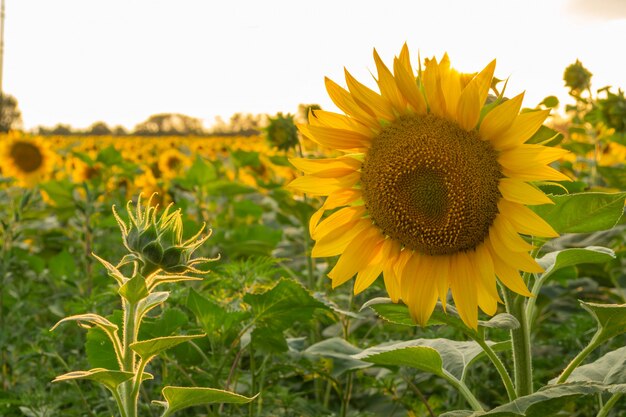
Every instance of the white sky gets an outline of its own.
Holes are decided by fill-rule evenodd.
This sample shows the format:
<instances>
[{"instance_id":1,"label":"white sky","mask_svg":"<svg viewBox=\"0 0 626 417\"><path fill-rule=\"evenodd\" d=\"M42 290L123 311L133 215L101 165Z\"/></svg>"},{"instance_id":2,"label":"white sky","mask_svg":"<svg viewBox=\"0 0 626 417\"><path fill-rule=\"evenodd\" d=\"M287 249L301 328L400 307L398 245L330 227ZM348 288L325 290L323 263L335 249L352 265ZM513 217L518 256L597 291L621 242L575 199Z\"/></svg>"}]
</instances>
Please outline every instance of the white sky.
<instances>
[{"instance_id":1,"label":"white sky","mask_svg":"<svg viewBox=\"0 0 626 417\"><path fill-rule=\"evenodd\" d=\"M418 48L423 58L448 52L454 67L465 72L480 70L492 59L497 57L496 77L509 78L508 96L526 90L525 106L534 106L547 95L567 96L562 79L563 69L578 58L594 75L592 87L626 87L626 0L308 0L6 0L4 75L4 91L17 97L26 128L67 123L80 129L100 120L130 128L155 113L176 112L202 118L209 127L218 114L226 120L235 112L256 113L296 112L299 103L317 103L327 110L336 109L326 95L323 79L326 75L343 85L343 66L364 83L374 86L370 71L376 73L371 51L375 47L388 66L406 40L416 63Z\"/></svg>"}]
</instances>

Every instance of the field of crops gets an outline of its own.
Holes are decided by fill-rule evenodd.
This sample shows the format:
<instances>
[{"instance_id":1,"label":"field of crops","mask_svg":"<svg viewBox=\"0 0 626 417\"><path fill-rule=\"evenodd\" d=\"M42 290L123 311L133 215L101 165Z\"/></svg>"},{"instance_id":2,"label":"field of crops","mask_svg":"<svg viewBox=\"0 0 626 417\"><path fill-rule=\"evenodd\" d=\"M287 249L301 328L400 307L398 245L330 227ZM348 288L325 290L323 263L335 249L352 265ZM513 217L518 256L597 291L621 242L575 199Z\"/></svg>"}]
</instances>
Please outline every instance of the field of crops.
<instances>
[{"instance_id":1,"label":"field of crops","mask_svg":"<svg viewBox=\"0 0 626 417\"><path fill-rule=\"evenodd\" d=\"M546 111L518 146L523 167L515 155L498 176L520 180L519 195L504 187L497 200L533 198L524 216L509 218L515 239L496 233L490 237L488 263L469 256L484 246L463 246L443 274L439 268L450 252L422 238L393 246L394 234L383 221L372 190L387 180L373 150L364 160L362 143L370 117L363 104L376 101L348 77L353 101L337 99L352 117L317 110L300 129L299 143L281 147L267 134L245 137L37 136L14 131L0 137L0 260L0 339L1 367L0 415L5 416L198 416L450 416L620 416L626 409L620 400L626 386L626 224L622 217L626 195L626 108L623 93L590 95L566 78L573 101L566 118L553 117L542 126L553 99L509 119L508 128ZM481 116L478 106L472 120L467 109L449 116L485 136L498 129L493 113L505 118L516 99L502 100L495 89ZM398 90L381 83L382 98L388 97L393 116L399 108L419 113L420 101L402 81L406 72L401 62L394 67ZM419 193L410 203L430 214L437 207L438 187L427 189L432 202ZM475 284L463 267L481 272L485 264L490 271L477 273L484 284ZM469 92L483 72L460 79ZM498 262L520 258L511 275ZM405 265L412 265L421 275L409 284ZM375 241L367 228L376 224L386 236ZM511 147L494 139L494 149L506 156ZM546 238L531 238L532 230L557 232ZM384 107L371 106L374 116L387 117ZM436 101L427 94L430 120ZM394 76L379 67L380 79Z\"/></svg>"}]
</instances>

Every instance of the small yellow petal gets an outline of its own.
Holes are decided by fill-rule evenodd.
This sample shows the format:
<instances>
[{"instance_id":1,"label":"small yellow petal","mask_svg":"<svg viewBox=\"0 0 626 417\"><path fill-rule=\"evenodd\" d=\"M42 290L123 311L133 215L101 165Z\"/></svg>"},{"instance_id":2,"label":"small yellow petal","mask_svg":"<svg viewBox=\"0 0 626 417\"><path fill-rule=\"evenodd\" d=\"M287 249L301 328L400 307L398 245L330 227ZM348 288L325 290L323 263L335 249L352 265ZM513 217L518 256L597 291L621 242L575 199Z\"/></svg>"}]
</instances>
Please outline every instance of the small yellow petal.
<instances>
[{"instance_id":1,"label":"small yellow petal","mask_svg":"<svg viewBox=\"0 0 626 417\"><path fill-rule=\"evenodd\" d=\"M416 114L425 114L427 109L426 102L422 93L419 89L416 79L412 72L408 72L406 68L400 63L400 60L396 59L394 62L394 71L396 84L404 97L413 108Z\"/></svg>"},{"instance_id":2,"label":"small yellow petal","mask_svg":"<svg viewBox=\"0 0 626 417\"><path fill-rule=\"evenodd\" d=\"M508 177L524 181L571 181L571 179L564 174L549 166L532 166L519 169L510 169L506 167L502 167L502 173Z\"/></svg>"},{"instance_id":3,"label":"small yellow petal","mask_svg":"<svg viewBox=\"0 0 626 417\"><path fill-rule=\"evenodd\" d=\"M503 150L511 147L515 147L520 145L527 141L541 126L549 114L550 110L538 110L519 114L508 130L491 139L492 143L497 150Z\"/></svg>"},{"instance_id":4,"label":"small yellow petal","mask_svg":"<svg viewBox=\"0 0 626 417\"><path fill-rule=\"evenodd\" d=\"M540 190L529 184L524 181L514 178L501 178L499 185L499 190L504 198L506 200L518 203L531 205L550 204L555 204L552 200Z\"/></svg>"},{"instance_id":5,"label":"small yellow petal","mask_svg":"<svg viewBox=\"0 0 626 417\"><path fill-rule=\"evenodd\" d=\"M328 127L299 124L298 128L302 134L323 146L340 150L365 149L369 147L371 143L371 138L351 130L337 129Z\"/></svg>"},{"instance_id":6,"label":"small yellow petal","mask_svg":"<svg viewBox=\"0 0 626 417\"><path fill-rule=\"evenodd\" d=\"M319 175L319 173L326 172L332 170L350 170L355 171L360 169L362 162L354 158L347 156L337 158L314 159L302 158L290 158L289 162L297 168L307 174Z\"/></svg>"},{"instance_id":7,"label":"small yellow petal","mask_svg":"<svg viewBox=\"0 0 626 417\"><path fill-rule=\"evenodd\" d=\"M453 255L453 265L451 273L450 288L455 305L463 322L469 327L473 329L477 329L478 323L478 301L476 283L476 278L470 269L471 267L466 253L459 252Z\"/></svg>"},{"instance_id":8,"label":"small yellow petal","mask_svg":"<svg viewBox=\"0 0 626 417\"><path fill-rule=\"evenodd\" d=\"M393 75L387 66L383 62L375 49L374 50L374 59L376 64L378 76L377 82L382 95L388 98L391 103L393 108L399 113L403 112L406 108L406 101L400 92L397 86Z\"/></svg>"},{"instance_id":9,"label":"small yellow petal","mask_svg":"<svg viewBox=\"0 0 626 417\"><path fill-rule=\"evenodd\" d=\"M311 236L315 241L323 237L337 228L361 218L365 212L365 208L362 206L357 206L353 207L346 207L339 210L330 215L319 224L311 235Z\"/></svg>"},{"instance_id":10,"label":"small yellow petal","mask_svg":"<svg viewBox=\"0 0 626 417\"><path fill-rule=\"evenodd\" d=\"M328 274L332 281L332 287L334 288L344 283L353 277L357 273L369 265L371 253L374 249L384 238L378 229L374 226L370 226L356 235L350 245L348 245L343 253L340 257L335 266Z\"/></svg>"},{"instance_id":11,"label":"small yellow petal","mask_svg":"<svg viewBox=\"0 0 626 417\"><path fill-rule=\"evenodd\" d=\"M562 149L529 144L530 145L521 145L517 147L502 151L498 156L498 162L505 168L515 170L529 168L542 165L546 165L566 155L569 151Z\"/></svg>"},{"instance_id":12,"label":"small yellow petal","mask_svg":"<svg viewBox=\"0 0 626 417\"><path fill-rule=\"evenodd\" d=\"M524 93L522 93L511 99L505 101L491 110L484 118L480 125L479 132L480 137L486 140L492 140L501 135L509 129L517 117L524 97Z\"/></svg>"},{"instance_id":13,"label":"small yellow petal","mask_svg":"<svg viewBox=\"0 0 626 417\"><path fill-rule=\"evenodd\" d=\"M328 78L325 78L326 89L331 99L337 106L341 110L348 115L354 118L361 123L371 128L376 130L380 129L380 125L373 114L371 114L363 110L351 97L350 93Z\"/></svg>"},{"instance_id":14,"label":"small yellow petal","mask_svg":"<svg viewBox=\"0 0 626 417\"><path fill-rule=\"evenodd\" d=\"M358 272L355 283L353 291L355 295L359 294L370 286L379 276L382 272L383 268L381 263L379 262L374 264L369 265L364 269Z\"/></svg>"},{"instance_id":15,"label":"small yellow petal","mask_svg":"<svg viewBox=\"0 0 626 417\"><path fill-rule=\"evenodd\" d=\"M426 325L436 305L438 294L433 277L434 273L434 264L428 256L422 256L414 254L408 261L404 269L404 275L401 280L403 299L408 305L413 320L422 326Z\"/></svg>"},{"instance_id":16,"label":"small yellow petal","mask_svg":"<svg viewBox=\"0 0 626 417\"><path fill-rule=\"evenodd\" d=\"M395 239L387 239L384 241L383 256L384 261L383 270L383 276L386 290L393 303L397 303L401 297L400 282L399 278L395 272L395 265L400 255L401 246Z\"/></svg>"},{"instance_id":17,"label":"small yellow petal","mask_svg":"<svg viewBox=\"0 0 626 417\"><path fill-rule=\"evenodd\" d=\"M357 120L348 116L341 114L318 109L312 111L313 117L309 117L309 122L311 125L328 127L346 130L351 130L364 136L371 137L373 132L372 129L363 124Z\"/></svg>"},{"instance_id":18,"label":"small yellow petal","mask_svg":"<svg viewBox=\"0 0 626 417\"><path fill-rule=\"evenodd\" d=\"M346 249L354 240L359 233L366 229L371 227L371 220L365 219L355 219L332 230L328 230L325 234L318 238L311 252L311 257L324 257L335 256L343 253Z\"/></svg>"},{"instance_id":19,"label":"small yellow petal","mask_svg":"<svg viewBox=\"0 0 626 417\"><path fill-rule=\"evenodd\" d=\"M559 235L549 224L538 215L527 207L523 205L505 200L501 200L498 204L499 211L507 218L515 229L520 233L528 235L546 237L558 237Z\"/></svg>"},{"instance_id":20,"label":"small yellow petal","mask_svg":"<svg viewBox=\"0 0 626 417\"><path fill-rule=\"evenodd\" d=\"M503 247L515 252L528 252L533 246L527 242L518 234L505 216L498 214L489 231L489 235L491 238L495 248Z\"/></svg>"},{"instance_id":21,"label":"small yellow petal","mask_svg":"<svg viewBox=\"0 0 626 417\"><path fill-rule=\"evenodd\" d=\"M353 173L340 178L323 178L307 175L295 179L286 187L293 189L312 195L326 195L347 188L354 186L360 179L360 173L354 171Z\"/></svg>"},{"instance_id":22,"label":"small yellow petal","mask_svg":"<svg viewBox=\"0 0 626 417\"><path fill-rule=\"evenodd\" d=\"M428 105L431 113L441 117L445 116L446 103L443 94L441 86L441 80L438 63L435 57L426 61L425 68L423 75L423 83Z\"/></svg>"},{"instance_id":23,"label":"small yellow petal","mask_svg":"<svg viewBox=\"0 0 626 417\"><path fill-rule=\"evenodd\" d=\"M374 114L377 120L382 120L390 121L394 119L393 111L391 104L387 98L378 94L361 83L357 80L346 70L344 70L346 82L349 90L355 102L361 106L366 112Z\"/></svg>"},{"instance_id":24,"label":"small yellow petal","mask_svg":"<svg viewBox=\"0 0 626 417\"><path fill-rule=\"evenodd\" d=\"M506 287L519 294L528 297L532 296L521 276L519 271L500 258L498 254L493 248L491 244L488 245L494 265L494 269L499 279Z\"/></svg>"},{"instance_id":25,"label":"small yellow petal","mask_svg":"<svg viewBox=\"0 0 626 417\"><path fill-rule=\"evenodd\" d=\"M495 69L496 61L494 60L489 64L477 75L472 79L462 92L458 102L457 115L457 119L462 128L468 131L474 128L478 123L481 110L487 97Z\"/></svg>"}]
</instances>

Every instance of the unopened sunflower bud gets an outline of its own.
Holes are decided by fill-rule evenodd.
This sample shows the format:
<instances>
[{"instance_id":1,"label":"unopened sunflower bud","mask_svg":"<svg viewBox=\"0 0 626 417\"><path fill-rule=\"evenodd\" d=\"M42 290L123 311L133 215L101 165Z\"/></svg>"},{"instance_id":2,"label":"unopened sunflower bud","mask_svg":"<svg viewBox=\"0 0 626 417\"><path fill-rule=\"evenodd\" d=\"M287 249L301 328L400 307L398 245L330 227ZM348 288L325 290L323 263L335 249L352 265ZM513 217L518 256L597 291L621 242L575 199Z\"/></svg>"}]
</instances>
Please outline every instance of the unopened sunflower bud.
<instances>
[{"instance_id":1,"label":"unopened sunflower bud","mask_svg":"<svg viewBox=\"0 0 626 417\"><path fill-rule=\"evenodd\" d=\"M578 59L575 63L570 65L565 69L564 76L565 85L570 88L574 92L580 92L589 88L591 84L592 73L587 70Z\"/></svg>"}]
</instances>

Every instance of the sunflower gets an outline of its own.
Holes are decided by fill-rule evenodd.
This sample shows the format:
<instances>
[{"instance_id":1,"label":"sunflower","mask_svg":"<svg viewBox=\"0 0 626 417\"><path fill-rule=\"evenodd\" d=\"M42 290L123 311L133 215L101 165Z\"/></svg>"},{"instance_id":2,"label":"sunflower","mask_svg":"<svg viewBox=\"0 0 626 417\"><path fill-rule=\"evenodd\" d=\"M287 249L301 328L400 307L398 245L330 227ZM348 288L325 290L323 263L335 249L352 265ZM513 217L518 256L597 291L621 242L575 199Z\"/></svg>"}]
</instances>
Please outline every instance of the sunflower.
<instances>
[{"instance_id":1,"label":"sunflower","mask_svg":"<svg viewBox=\"0 0 626 417\"><path fill-rule=\"evenodd\" d=\"M525 142L538 130L548 115L548 110L519 113L524 93L508 100L501 97L487 105L488 92L494 80L495 59L478 74L464 74L452 69L447 54L438 62L435 58L425 61L425 68L414 74L406 43L390 71L374 50L379 94L361 83L345 70L347 90L326 78L326 86L331 99L345 114L316 110L309 115L309 125L299 125L301 133L324 147L338 150L341 156L322 159L294 158L291 163L306 174L291 182L290 188L313 195L328 196L323 205L310 219L310 233L315 242L312 257L341 256L329 274L334 288L356 276L354 292L359 293L371 285L382 272L386 289L393 302L405 302L417 323L425 326L439 298L445 308L449 291L462 319L470 327L477 328L478 308L489 315L495 314L500 299L496 281L524 296L531 295L518 271L539 272L543 270L528 253L532 246L522 235L556 237L554 229L526 206L553 202L529 181L568 180L566 176L547 165L562 156L564 151ZM322 220L327 210L334 211Z\"/></svg>"},{"instance_id":2,"label":"sunflower","mask_svg":"<svg viewBox=\"0 0 626 417\"><path fill-rule=\"evenodd\" d=\"M171 179L177 177L185 168L190 166L191 162L189 157L178 150L173 148L163 151L158 160L158 168L162 178L167 179Z\"/></svg>"},{"instance_id":3,"label":"sunflower","mask_svg":"<svg viewBox=\"0 0 626 417\"><path fill-rule=\"evenodd\" d=\"M38 138L27 136L21 133L15 132L10 132L3 138L0 150L0 158L3 175L15 178L20 186L28 187L33 185L49 176L52 170L54 163L54 154L49 148L45 142Z\"/></svg>"}]
</instances>

